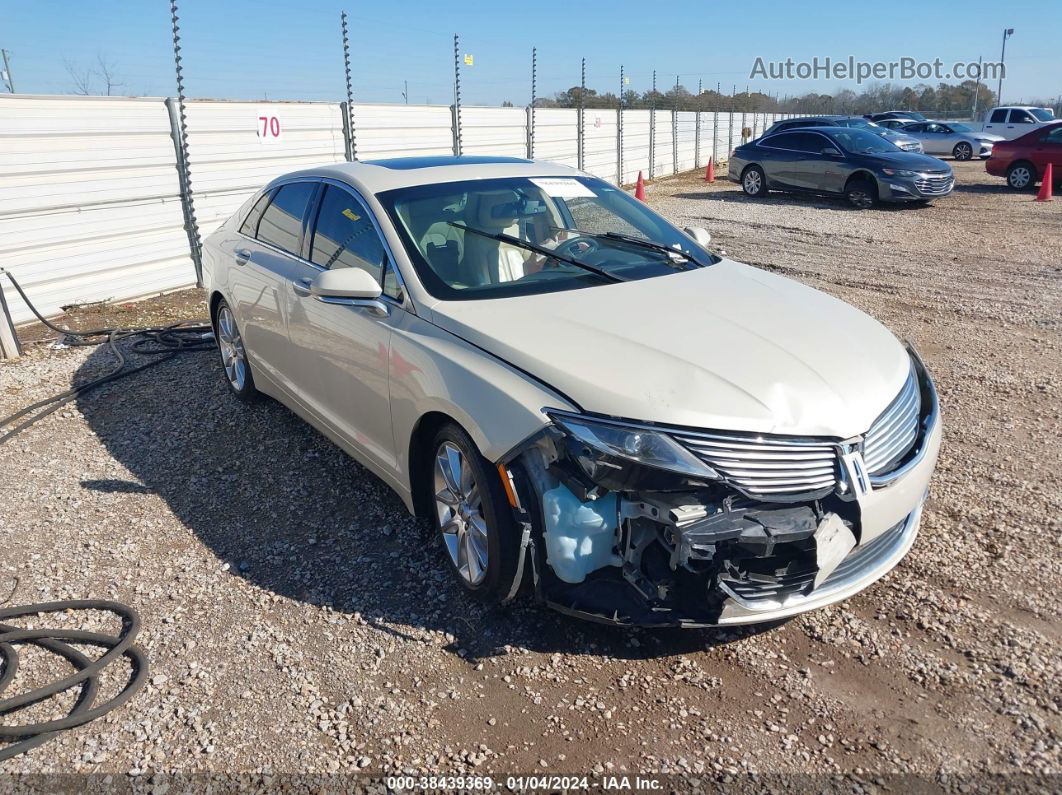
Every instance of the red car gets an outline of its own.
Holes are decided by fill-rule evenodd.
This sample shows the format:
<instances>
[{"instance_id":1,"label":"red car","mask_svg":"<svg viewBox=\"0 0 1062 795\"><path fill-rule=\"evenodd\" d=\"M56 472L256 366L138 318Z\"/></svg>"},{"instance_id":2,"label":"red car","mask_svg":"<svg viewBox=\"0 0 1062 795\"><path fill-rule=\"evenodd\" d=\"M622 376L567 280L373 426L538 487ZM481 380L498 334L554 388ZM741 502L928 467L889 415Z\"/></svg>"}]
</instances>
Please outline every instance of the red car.
<instances>
[{"instance_id":1,"label":"red car","mask_svg":"<svg viewBox=\"0 0 1062 795\"><path fill-rule=\"evenodd\" d=\"M1048 163L1053 164L1054 183L1058 184L1062 179L1062 120L1036 129L1016 139L995 142L990 158L986 162L986 171L995 176L1005 176L1010 187L1016 190L1030 189L1041 180Z\"/></svg>"}]
</instances>

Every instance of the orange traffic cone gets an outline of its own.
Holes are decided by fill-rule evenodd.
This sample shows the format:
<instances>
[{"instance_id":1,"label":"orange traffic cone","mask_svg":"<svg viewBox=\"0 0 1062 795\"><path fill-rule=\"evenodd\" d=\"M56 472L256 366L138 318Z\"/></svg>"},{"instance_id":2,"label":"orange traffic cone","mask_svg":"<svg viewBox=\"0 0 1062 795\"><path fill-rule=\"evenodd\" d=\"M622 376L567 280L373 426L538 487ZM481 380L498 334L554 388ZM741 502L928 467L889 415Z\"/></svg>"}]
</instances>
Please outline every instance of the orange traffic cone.
<instances>
[{"instance_id":1,"label":"orange traffic cone","mask_svg":"<svg viewBox=\"0 0 1062 795\"><path fill-rule=\"evenodd\" d=\"M710 158L706 170L705 181L709 183L714 183L715 179L714 165L712 156Z\"/></svg>"},{"instance_id":2,"label":"orange traffic cone","mask_svg":"<svg viewBox=\"0 0 1062 795\"><path fill-rule=\"evenodd\" d=\"M639 170L635 192L635 198L644 202L646 201L645 188L642 172Z\"/></svg>"},{"instance_id":3,"label":"orange traffic cone","mask_svg":"<svg viewBox=\"0 0 1062 795\"><path fill-rule=\"evenodd\" d=\"M1052 201L1053 175L1053 164L1048 162L1043 177L1041 187L1037 196L1036 201L1041 202L1045 202Z\"/></svg>"}]
</instances>

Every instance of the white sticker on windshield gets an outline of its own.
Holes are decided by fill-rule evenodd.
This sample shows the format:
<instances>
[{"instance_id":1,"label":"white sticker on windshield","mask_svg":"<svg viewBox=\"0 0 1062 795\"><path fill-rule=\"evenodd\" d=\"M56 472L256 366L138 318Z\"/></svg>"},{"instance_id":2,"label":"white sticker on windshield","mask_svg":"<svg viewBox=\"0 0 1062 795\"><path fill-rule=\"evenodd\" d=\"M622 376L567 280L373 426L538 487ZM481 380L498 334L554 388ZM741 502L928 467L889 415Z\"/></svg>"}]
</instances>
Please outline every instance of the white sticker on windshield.
<instances>
[{"instance_id":1,"label":"white sticker on windshield","mask_svg":"<svg viewBox=\"0 0 1062 795\"><path fill-rule=\"evenodd\" d=\"M582 183L573 178L558 177L560 178L531 178L530 181L552 197L561 198L596 197L595 193Z\"/></svg>"}]
</instances>

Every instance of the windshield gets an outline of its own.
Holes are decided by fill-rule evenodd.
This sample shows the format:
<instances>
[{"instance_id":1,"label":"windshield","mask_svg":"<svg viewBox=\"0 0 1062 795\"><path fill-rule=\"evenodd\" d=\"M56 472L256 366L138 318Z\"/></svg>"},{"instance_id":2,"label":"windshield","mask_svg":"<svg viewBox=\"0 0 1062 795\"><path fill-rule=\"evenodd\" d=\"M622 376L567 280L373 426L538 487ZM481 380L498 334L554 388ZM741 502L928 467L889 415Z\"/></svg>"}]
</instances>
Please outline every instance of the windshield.
<instances>
[{"instance_id":1,"label":"windshield","mask_svg":"<svg viewBox=\"0 0 1062 795\"><path fill-rule=\"evenodd\" d=\"M972 129L968 126L964 124L958 123L950 123L946 126L954 132L958 132L963 133L972 132Z\"/></svg>"},{"instance_id":2,"label":"windshield","mask_svg":"<svg viewBox=\"0 0 1062 795\"><path fill-rule=\"evenodd\" d=\"M906 118L910 118L918 120L923 121L927 120L927 117L923 114L919 112L913 111L905 111L904 114Z\"/></svg>"},{"instance_id":3,"label":"windshield","mask_svg":"<svg viewBox=\"0 0 1062 795\"><path fill-rule=\"evenodd\" d=\"M860 129L845 129L843 130L831 131L832 136L849 152L862 154L875 153L884 153L902 151L896 145L872 131Z\"/></svg>"},{"instance_id":4,"label":"windshield","mask_svg":"<svg viewBox=\"0 0 1062 795\"><path fill-rule=\"evenodd\" d=\"M421 185L377 194L395 225L423 284L434 297L449 300L487 299L573 289L671 274L715 263L713 257L638 200L604 181L586 177L517 177Z\"/></svg>"},{"instance_id":5,"label":"windshield","mask_svg":"<svg viewBox=\"0 0 1062 795\"><path fill-rule=\"evenodd\" d=\"M1035 108L1030 110L1030 111L1036 119L1042 122L1050 121L1054 119L1054 115L1052 110L1045 108Z\"/></svg>"}]
</instances>

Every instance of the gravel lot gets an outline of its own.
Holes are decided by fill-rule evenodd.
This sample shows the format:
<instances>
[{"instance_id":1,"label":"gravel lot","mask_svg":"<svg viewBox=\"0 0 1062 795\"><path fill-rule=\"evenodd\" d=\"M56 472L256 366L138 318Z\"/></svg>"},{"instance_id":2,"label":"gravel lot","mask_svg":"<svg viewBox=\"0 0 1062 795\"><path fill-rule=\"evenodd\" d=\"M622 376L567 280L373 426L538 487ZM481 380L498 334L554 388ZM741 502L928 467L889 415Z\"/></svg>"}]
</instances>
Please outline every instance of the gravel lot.
<instances>
[{"instance_id":1,"label":"gravel lot","mask_svg":"<svg viewBox=\"0 0 1062 795\"><path fill-rule=\"evenodd\" d=\"M15 604L67 598L115 598L137 607L145 621L140 641L151 660L151 682L129 706L0 766L3 772L192 773L421 773L686 773L743 783L747 773L839 776L843 787L878 788L885 774L914 774L906 787L984 784L986 774L1013 774L1003 786L1058 787L1061 772L1062 458L1062 203L1035 204L972 164L954 164L960 183L954 196L930 206L857 212L836 201L778 196L748 201L733 184L686 175L649 185L649 202L679 223L706 226L729 256L809 283L866 310L919 348L939 383L946 438L919 540L899 569L853 600L761 631L627 632L576 622L530 603L492 610L464 599L443 568L442 554L388 489L284 408L268 400L247 409L228 396L214 354L189 354L83 398L0 448L0 595ZM0 417L109 366L105 352L35 343L19 363L0 363ZM122 317L179 318L203 311L190 292L135 305ZM825 779L796 777L792 782L820 789ZM22 682L45 675L31 660ZM77 312L71 323L97 323Z\"/></svg>"}]
</instances>

